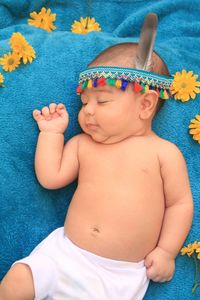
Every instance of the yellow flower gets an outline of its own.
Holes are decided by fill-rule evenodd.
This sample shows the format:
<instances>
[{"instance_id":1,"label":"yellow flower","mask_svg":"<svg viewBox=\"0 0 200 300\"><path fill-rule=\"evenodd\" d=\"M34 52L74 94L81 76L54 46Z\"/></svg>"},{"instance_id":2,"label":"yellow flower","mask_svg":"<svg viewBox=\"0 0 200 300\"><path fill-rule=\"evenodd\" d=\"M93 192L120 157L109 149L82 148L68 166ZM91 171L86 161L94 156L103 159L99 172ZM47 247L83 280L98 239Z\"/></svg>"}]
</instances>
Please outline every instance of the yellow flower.
<instances>
[{"instance_id":1,"label":"yellow flower","mask_svg":"<svg viewBox=\"0 0 200 300\"><path fill-rule=\"evenodd\" d=\"M33 48L26 40L21 33L17 32L18 33L13 33L12 37L10 39L11 48L13 49L13 52L18 54L20 58L22 58L24 64L26 64L28 60L31 63L33 59L34 57L35 59L35 52Z\"/></svg>"},{"instance_id":2,"label":"yellow flower","mask_svg":"<svg viewBox=\"0 0 200 300\"><path fill-rule=\"evenodd\" d=\"M200 248L200 242L195 241L193 244L188 244L185 248L184 246L181 250L181 254L184 255L186 254L190 257L193 253L198 252L199 252Z\"/></svg>"},{"instance_id":3,"label":"yellow flower","mask_svg":"<svg viewBox=\"0 0 200 300\"><path fill-rule=\"evenodd\" d=\"M198 253L197 258L198 259L200 260L200 245L198 249L196 249L196 253Z\"/></svg>"},{"instance_id":4,"label":"yellow flower","mask_svg":"<svg viewBox=\"0 0 200 300\"><path fill-rule=\"evenodd\" d=\"M192 128L189 131L190 134L193 135L193 139L197 141L198 141L199 145L200 143L200 115L196 115L195 118L197 119L192 119L190 124L189 127L190 128Z\"/></svg>"},{"instance_id":5,"label":"yellow flower","mask_svg":"<svg viewBox=\"0 0 200 300\"><path fill-rule=\"evenodd\" d=\"M186 72L186 70L182 70L182 73L178 72L174 75L174 80L172 84L172 89L171 91L174 96L176 100L180 100L183 102L188 101L190 98L195 99L196 95L196 93L200 93L200 89L198 87L200 86L200 82L196 81L196 80L198 77L198 75L193 75L193 73L192 71Z\"/></svg>"},{"instance_id":6,"label":"yellow flower","mask_svg":"<svg viewBox=\"0 0 200 300\"><path fill-rule=\"evenodd\" d=\"M4 80L4 76L0 73L0 87L3 87Z\"/></svg>"},{"instance_id":7,"label":"yellow flower","mask_svg":"<svg viewBox=\"0 0 200 300\"><path fill-rule=\"evenodd\" d=\"M99 25L100 24L95 21L95 18L86 17L86 18L81 17L80 20L80 22L75 20L71 27L71 31L74 33L82 34L86 34L92 31L101 31L101 29Z\"/></svg>"},{"instance_id":8,"label":"yellow flower","mask_svg":"<svg viewBox=\"0 0 200 300\"><path fill-rule=\"evenodd\" d=\"M2 67L5 71L9 71L10 72L14 70L18 67L20 63L20 59L19 55L15 53L11 53L9 52L8 54L4 54L4 56L0 58L0 63L2 66Z\"/></svg>"},{"instance_id":9,"label":"yellow flower","mask_svg":"<svg viewBox=\"0 0 200 300\"><path fill-rule=\"evenodd\" d=\"M23 35L19 32L14 32L11 37L9 41L9 45L10 43L12 48L12 45L20 43L26 42L26 40Z\"/></svg>"},{"instance_id":10,"label":"yellow flower","mask_svg":"<svg viewBox=\"0 0 200 300\"><path fill-rule=\"evenodd\" d=\"M28 19L28 23L29 25L44 29L45 30L49 32L56 29L56 28L53 24L53 23L56 19L56 14L52 14L50 9L47 10L47 9L43 7L39 13L34 12L30 13L30 17L33 19Z\"/></svg>"}]
</instances>

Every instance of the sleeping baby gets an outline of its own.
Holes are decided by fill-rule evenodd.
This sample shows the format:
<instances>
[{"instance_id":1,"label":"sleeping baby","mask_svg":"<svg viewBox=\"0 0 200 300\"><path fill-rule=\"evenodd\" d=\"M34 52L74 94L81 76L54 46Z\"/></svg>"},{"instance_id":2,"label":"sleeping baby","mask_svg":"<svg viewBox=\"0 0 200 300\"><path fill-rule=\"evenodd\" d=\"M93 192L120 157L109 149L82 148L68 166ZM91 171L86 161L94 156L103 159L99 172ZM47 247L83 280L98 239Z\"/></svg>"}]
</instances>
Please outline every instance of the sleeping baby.
<instances>
[{"instance_id":1,"label":"sleeping baby","mask_svg":"<svg viewBox=\"0 0 200 300\"><path fill-rule=\"evenodd\" d=\"M65 105L53 103L33 112L33 116L40 130L35 157L35 168L37 177L41 185L48 189L58 189L78 179L78 185L70 204L64 226L57 229L38 245L29 256L15 263L2 281L0 288L0 300L53 299L57 300L68 299L91 300L143 300L150 279L157 282L171 281L175 268L175 259L190 229L193 212L193 204L185 162L181 153L174 144L159 137L152 129L152 121L162 103L171 82L166 65L155 52L152 57L153 63L152 73L136 69L134 64L138 45L133 43L126 43L113 46L103 51L80 76L80 83L77 90L81 97L82 106L80 110L78 119L83 132L64 143L64 133L67 128L69 118ZM155 81L159 81L159 87L155 86Z\"/></svg>"}]
</instances>

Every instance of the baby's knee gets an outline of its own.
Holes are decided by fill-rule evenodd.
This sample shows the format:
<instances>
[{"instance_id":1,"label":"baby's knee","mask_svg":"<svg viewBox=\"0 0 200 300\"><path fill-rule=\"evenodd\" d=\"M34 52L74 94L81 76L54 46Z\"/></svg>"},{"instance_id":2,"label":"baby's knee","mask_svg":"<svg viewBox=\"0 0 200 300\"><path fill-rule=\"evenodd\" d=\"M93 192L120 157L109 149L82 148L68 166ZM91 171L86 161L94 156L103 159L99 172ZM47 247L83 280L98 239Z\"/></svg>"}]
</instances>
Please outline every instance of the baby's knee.
<instances>
[{"instance_id":1,"label":"baby's knee","mask_svg":"<svg viewBox=\"0 0 200 300\"><path fill-rule=\"evenodd\" d=\"M34 287L33 282L32 273L28 265L27 265L20 263L16 263L8 272L3 279L0 285L0 299L3 300L33 300L34 298Z\"/></svg>"}]
</instances>

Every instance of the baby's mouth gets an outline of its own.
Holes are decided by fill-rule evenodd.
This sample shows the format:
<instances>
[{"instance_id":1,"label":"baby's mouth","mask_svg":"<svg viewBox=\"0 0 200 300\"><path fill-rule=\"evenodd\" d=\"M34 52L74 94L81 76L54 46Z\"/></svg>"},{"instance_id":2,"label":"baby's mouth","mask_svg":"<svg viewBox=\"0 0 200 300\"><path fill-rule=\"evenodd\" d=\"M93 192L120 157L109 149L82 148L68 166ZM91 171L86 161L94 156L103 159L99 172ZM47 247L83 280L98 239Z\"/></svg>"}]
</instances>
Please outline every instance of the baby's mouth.
<instances>
[{"instance_id":1,"label":"baby's mouth","mask_svg":"<svg viewBox=\"0 0 200 300\"><path fill-rule=\"evenodd\" d=\"M87 122L89 123L86 123L86 127L90 129L95 129L99 126L97 124L91 123Z\"/></svg>"}]
</instances>

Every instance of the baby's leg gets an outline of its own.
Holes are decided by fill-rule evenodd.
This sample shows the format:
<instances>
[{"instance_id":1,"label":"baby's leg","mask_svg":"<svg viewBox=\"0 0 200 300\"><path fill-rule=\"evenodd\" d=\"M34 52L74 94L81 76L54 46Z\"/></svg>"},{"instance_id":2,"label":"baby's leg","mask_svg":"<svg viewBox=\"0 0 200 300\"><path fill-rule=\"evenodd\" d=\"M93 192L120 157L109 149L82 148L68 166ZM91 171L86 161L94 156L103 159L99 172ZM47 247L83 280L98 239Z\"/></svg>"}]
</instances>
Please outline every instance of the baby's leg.
<instances>
[{"instance_id":1,"label":"baby's leg","mask_svg":"<svg viewBox=\"0 0 200 300\"><path fill-rule=\"evenodd\" d=\"M0 300L33 300L35 296L34 289L32 274L31 270L28 265L27 265L20 263L16 263L8 272L3 279L0 285Z\"/></svg>"}]
</instances>

